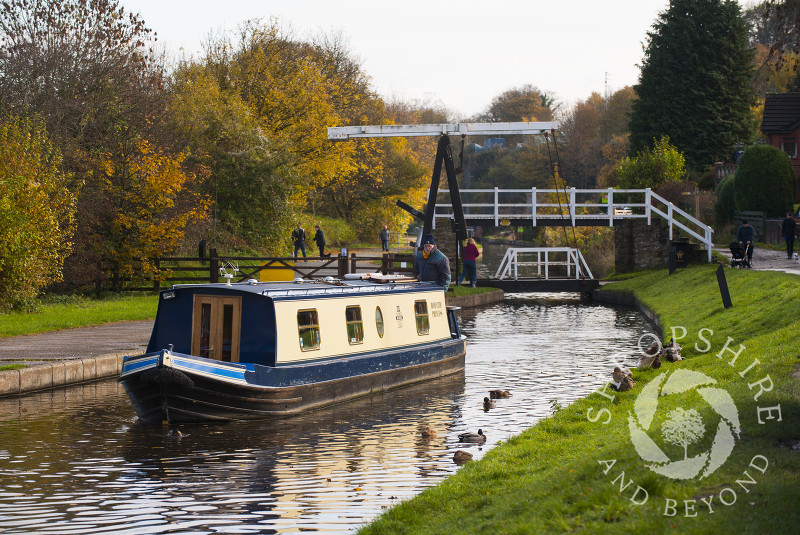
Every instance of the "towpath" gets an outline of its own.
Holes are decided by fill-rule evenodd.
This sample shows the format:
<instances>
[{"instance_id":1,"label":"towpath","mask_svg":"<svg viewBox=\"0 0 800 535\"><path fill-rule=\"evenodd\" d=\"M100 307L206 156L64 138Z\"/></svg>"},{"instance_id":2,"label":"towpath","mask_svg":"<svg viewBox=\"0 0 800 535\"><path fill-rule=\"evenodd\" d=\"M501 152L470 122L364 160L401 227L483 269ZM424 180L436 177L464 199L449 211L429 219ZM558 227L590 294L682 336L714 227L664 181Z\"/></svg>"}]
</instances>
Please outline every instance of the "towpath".
<instances>
[{"instance_id":1,"label":"towpath","mask_svg":"<svg viewBox=\"0 0 800 535\"><path fill-rule=\"evenodd\" d=\"M133 354L141 353L147 345L153 325L152 319L143 321L123 321L86 327L60 330L37 334L0 338L0 363L11 361L23 361L27 363L42 362L50 362L56 360L68 360L126 352Z\"/></svg>"},{"instance_id":2,"label":"towpath","mask_svg":"<svg viewBox=\"0 0 800 535\"><path fill-rule=\"evenodd\" d=\"M788 259L785 250L779 251L761 248L756 247L753 254L752 269L757 270L764 270L781 271L796 274L800 274L800 260L792 260ZM717 251L725 256L730 260L731 256L729 248L716 248ZM800 242L796 242L797 249L800 253Z\"/></svg>"}]
</instances>

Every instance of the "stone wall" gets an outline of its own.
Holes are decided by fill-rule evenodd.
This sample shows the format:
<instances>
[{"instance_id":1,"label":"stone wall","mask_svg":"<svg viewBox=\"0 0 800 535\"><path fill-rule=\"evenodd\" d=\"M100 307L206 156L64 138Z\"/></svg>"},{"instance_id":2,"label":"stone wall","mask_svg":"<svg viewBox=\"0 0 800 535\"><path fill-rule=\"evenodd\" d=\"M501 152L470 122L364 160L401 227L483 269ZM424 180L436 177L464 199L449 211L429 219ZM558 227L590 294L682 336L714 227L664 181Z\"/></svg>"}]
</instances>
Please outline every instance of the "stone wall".
<instances>
[{"instance_id":1,"label":"stone wall","mask_svg":"<svg viewBox=\"0 0 800 535\"><path fill-rule=\"evenodd\" d=\"M618 273L661 267L666 267L670 244L668 224L660 218L653 218L651 226L643 219L629 219L615 224L614 228L615 256L615 268Z\"/></svg>"}]
</instances>

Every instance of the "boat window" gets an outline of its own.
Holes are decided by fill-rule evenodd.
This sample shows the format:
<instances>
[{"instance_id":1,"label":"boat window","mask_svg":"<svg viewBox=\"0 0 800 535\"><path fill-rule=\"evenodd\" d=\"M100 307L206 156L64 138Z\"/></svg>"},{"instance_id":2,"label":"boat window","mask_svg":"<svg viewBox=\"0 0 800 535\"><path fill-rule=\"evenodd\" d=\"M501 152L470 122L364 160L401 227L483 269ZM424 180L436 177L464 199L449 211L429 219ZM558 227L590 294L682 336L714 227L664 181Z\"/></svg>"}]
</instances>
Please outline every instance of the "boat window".
<instances>
[{"instance_id":1,"label":"boat window","mask_svg":"<svg viewBox=\"0 0 800 535\"><path fill-rule=\"evenodd\" d=\"M192 328L192 337L191 354L206 358L230 362L238 362L241 324L241 297L195 295Z\"/></svg>"},{"instance_id":2,"label":"boat window","mask_svg":"<svg viewBox=\"0 0 800 535\"><path fill-rule=\"evenodd\" d=\"M297 316L299 335L299 342L302 351L306 351L310 350L319 349L321 343L317 309L315 310L302 310L298 311Z\"/></svg>"},{"instance_id":3,"label":"boat window","mask_svg":"<svg viewBox=\"0 0 800 535\"><path fill-rule=\"evenodd\" d=\"M363 334L363 326L360 306L348 306L346 309L346 318L348 338L350 344L359 344L363 342L364 335Z\"/></svg>"},{"instance_id":4,"label":"boat window","mask_svg":"<svg viewBox=\"0 0 800 535\"><path fill-rule=\"evenodd\" d=\"M382 313L380 307L376 307L375 316L378 335L382 338L384 335L384 323Z\"/></svg>"},{"instance_id":5,"label":"boat window","mask_svg":"<svg viewBox=\"0 0 800 535\"><path fill-rule=\"evenodd\" d=\"M424 335L429 333L429 321L427 303L424 299L420 301L415 301L414 305L417 331L419 335Z\"/></svg>"}]
</instances>

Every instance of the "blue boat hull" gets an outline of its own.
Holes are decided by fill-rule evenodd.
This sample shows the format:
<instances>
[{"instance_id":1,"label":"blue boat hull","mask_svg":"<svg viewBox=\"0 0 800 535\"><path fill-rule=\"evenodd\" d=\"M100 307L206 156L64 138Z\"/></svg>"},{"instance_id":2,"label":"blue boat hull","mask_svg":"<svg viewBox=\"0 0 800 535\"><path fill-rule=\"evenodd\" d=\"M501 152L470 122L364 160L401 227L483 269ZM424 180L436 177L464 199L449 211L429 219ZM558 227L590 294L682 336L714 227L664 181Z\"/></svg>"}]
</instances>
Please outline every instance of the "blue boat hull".
<instances>
[{"instance_id":1,"label":"blue boat hull","mask_svg":"<svg viewBox=\"0 0 800 535\"><path fill-rule=\"evenodd\" d=\"M123 384L141 421L151 423L169 422L182 423L286 417L316 408L414 383L457 373L464 369L465 355L465 339L455 338L434 344L316 363L274 367L221 362L178 353L167 350L126 358L119 381Z\"/></svg>"}]
</instances>

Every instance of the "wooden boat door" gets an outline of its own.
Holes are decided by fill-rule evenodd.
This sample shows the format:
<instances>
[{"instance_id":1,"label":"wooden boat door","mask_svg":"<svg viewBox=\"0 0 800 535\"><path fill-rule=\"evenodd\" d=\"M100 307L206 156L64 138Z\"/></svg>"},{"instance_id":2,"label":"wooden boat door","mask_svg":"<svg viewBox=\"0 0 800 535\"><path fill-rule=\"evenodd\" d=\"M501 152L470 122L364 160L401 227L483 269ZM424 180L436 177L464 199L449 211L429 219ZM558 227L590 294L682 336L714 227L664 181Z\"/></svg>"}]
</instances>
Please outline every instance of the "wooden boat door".
<instances>
[{"instance_id":1,"label":"wooden boat door","mask_svg":"<svg viewBox=\"0 0 800 535\"><path fill-rule=\"evenodd\" d=\"M197 356L230 362L238 362L241 322L241 297L202 295L194 295L191 354Z\"/></svg>"}]
</instances>

